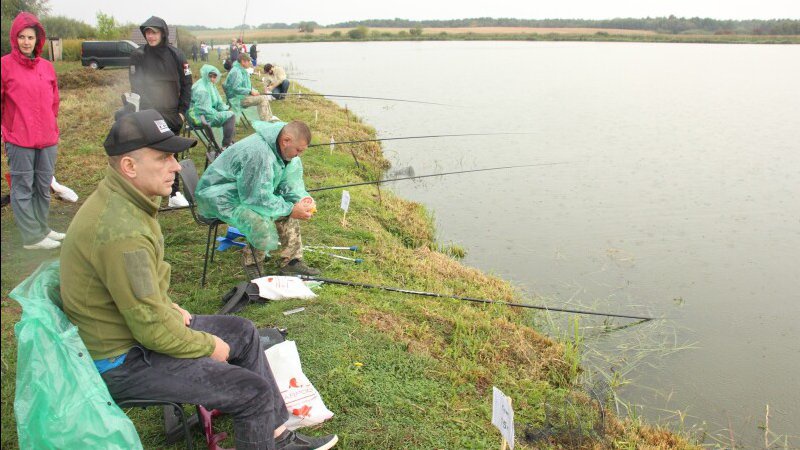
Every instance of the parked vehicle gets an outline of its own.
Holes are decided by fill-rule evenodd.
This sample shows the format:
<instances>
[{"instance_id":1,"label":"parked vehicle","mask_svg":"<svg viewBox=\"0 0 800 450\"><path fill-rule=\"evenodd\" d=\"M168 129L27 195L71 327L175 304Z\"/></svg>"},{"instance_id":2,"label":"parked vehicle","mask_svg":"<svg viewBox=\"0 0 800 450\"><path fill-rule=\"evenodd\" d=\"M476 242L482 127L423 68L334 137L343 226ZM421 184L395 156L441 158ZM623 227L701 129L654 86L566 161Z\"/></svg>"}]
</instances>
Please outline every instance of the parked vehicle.
<instances>
[{"instance_id":1,"label":"parked vehicle","mask_svg":"<svg viewBox=\"0 0 800 450\"><path fill-rule=\"evenodd\" d=\"M128 66L132 51L139 46L133 42L128 40L121 40L117 41L85 41L81 43L81 60L82 66L87 66L93 69L100 69L111 66Z\"/></svg>"}]
</instances>

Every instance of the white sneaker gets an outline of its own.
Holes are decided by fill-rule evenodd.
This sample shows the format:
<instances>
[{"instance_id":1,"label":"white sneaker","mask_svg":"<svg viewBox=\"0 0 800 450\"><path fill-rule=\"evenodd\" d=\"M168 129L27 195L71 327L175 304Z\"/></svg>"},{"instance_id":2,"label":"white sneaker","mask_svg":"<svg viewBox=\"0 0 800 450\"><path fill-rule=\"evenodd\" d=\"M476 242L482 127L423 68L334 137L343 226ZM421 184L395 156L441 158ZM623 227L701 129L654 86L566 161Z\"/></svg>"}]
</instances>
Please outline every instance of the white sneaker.
<instances>
[{"instance_id":1,"label":"white sneaker","mask_svg":"<svg viewBox=\"0 0 800 450\"><path fill-rule=\"evenodd\" d=\"M24 245L23 247L29 250L48 249L54 249L60 247L61 243L57 241L53 240L48 237L46 237L37 243L30 245Z\"/></svg>"},{"instance_id":2,"label":"white sneaker","mask_svg":"<svg viewBox=\"0 0 800 450\"><path fill-rule=\"evenodd\" d=\"M189 206L189 202L186 199L181 192L177 192L169 198L168 206L172 208L173 207L185 207Z\"/></svg>"},{"instance_id":3,"label":"white sneaker","mask_svg":"<svg viewBox=\"0 0 800 450\"><path fill-rule=\"evenodd\" d=\"M77 194L71 189L67 187L62 185L59 190L55 190L55 196L60 199L64 201L75 203L77 202L79 198Z\"/></svg>"},{"instance_id":4,"label":"white sneaker","mask_svg":"<svg viewBox=\"0 0 800 450\"><path fill-rule=\"evenodd\" d=\"M53 230L52 229L46 237L52 240L57 241L61 241L66 237L65 233L60 233Z\"/></svg>"}]
</instances>

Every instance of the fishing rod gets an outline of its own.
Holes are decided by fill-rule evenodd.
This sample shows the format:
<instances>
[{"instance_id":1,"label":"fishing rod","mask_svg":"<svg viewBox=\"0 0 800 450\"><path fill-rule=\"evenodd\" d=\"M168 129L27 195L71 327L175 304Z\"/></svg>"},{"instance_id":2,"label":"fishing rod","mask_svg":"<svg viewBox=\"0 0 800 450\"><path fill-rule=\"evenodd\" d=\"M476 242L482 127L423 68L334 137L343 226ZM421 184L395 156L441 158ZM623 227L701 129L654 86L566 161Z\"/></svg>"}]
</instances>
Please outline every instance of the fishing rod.
<instances>
[{"instance_id":1,"label":"fishing rod","mask_svg":"<svg viewBox=\"0 0 800 450\"><path fill-rule=\"evenodd\" d=\"M537 305L507 302L495 300L436 293L430 292L411 290L400 288L376 285L312 276L300 275L301 280L318 281L331 284L383 290L413 295L441 298L447 298L485 304L497 304L512 307L516 307L569 313L576 314L635 319L646 321L655 320L656 318L641 316L628 315L581 310L549 307Z\"/></svg>"},{"instance_id":2,"label":"fishing rod","mask_svg":"<svg viewBox=\"0 0 800 450\"><path fill-rule=\"evenodd\" d=\"M294 93L293 93L283 93L279 95L287 95L317 97L324 97L347 98L361 99L380 100L385 100L392 101L413 103L434 105L441 106L449 106L453 107L454 105L439 103L423 101L404 99L389 98L373 97L363 96L345 95L323 94Z\"/></svg>"},{"instance_id":3,"label":"fishing rod","mask_svg":"<svg viewBox=\"0 0 800 450\"><path fill-rule=\"evenodd\" d=\"M307 190L307 192L315 192L345 188L364 185L379 184L398 181L441 176L477 172L530 167L547 166L566 164L570 164L572 162L555 162L553 163L545 163L507 166L488 168L467 170L414 176L396 178L373 181L369 181L340 185L317 188ZM192 206L180 206L176 207L169 207L159 208L158 212L166 212L185 209L188 209Z\"/></svg>"},{"instance_id":4,"label":"fishing rod","mask_svg":"<svg viewBox=\"0 0 800 450\"><path fill-rule=\"evenodd\" d=\"M314 147L343 144L348 144L370 142L386 141L393 140L422 139L433 138L452 137L475 136L515 135L525 135L536 134L532 132L499 132L495 133L476 133L454 134L430 135L383 138L370 139L346 141L314 144L308 145L309 148Z\"/></svg>"},{"instance_id":5,"label":"fishing rod","mask_svg":"<svg viewBox=\"0 0 800 450\"><path fill-rule=\"evenodd\" d=\"M245 0L245 6L240 36L240 40L244 41L244 30L246 22L247 11L249 4L249 0Z\"/></svg>"},{"instance_id":6,"label":"fishing rod","mask_svg":"<svg viewBox=\"0 0 800 450\"><path fill-rule=\"evenodd\" d=\"M379 184L390 182L439 176L477 172L530 167L543 166L548 166L564 164L568 164L571 162L555 162L553 163L529 164L477 169L441 173L404 177L373 181L369 181L333 186L310 189L307 192L314 192L337 189L364 185Z\"/></svg>"}]
</instances>

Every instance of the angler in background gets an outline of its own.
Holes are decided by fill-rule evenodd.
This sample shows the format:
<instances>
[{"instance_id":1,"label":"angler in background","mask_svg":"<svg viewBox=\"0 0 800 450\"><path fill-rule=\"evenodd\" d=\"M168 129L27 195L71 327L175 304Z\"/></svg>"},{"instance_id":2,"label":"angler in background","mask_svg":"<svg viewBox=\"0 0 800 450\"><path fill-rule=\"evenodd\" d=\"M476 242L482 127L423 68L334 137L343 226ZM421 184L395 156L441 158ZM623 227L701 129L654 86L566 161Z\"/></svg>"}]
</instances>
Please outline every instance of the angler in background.
<instances>
[{"instance_id":1,"label":"angler in background","mask_svg":"<svg viewBox=\"0 0 800 450\"><path fill-rule=\"evenodd\" d=\"M59 132L57 121L60 101L56 74L52 64L40 56L46 40L45 30L37 18L30 13L22 12L14 20L10 28L11 53L2 57L2 77L0 100L2 104L2 140L10 171L10 199L16 225L22 237L24 249L53 249L59 247L64 235L51 229L48 222L51 195L50 191L56 161Z\"/></svg>"},{"instance_id":2,"label":"angler in background","mask_svg":"<svg viewBox=\"0 0 800 450\"><path fill-rule=\"evenodd\" d=\"M277 100L281 100L284 98L284 94L288 92L290 84L285 71L282 67L267 63L264 67L265 77L263 78L265 89L265 93L270 93Z\"/></svg>"},{"instance_id":3,"label":"angler in background","mask_svg":"<svg viewBox=\"0 0 800 450\"><path fill-rule=\"evenodd\" d=\"M303 261L300 220L309 220L316 210L316 204L306 190L303 179L303 167L299 157L306 149L312 137L307 125L301 121L271 123L256 121L253 125L255 133L229 147L207 168L200 179L195 193L197 201L198 213L205 218L216 218L239 229L257 251L243 251L244 264L249 274L256 273L255 267L261 264L267 252L280 248L279 270L282 275L318 275L320 271L306 265ZM259 266L257 272L262 273Z\"/></svg>"},{"instance_id":4,"label":"angler in background","mask_svg":"<svg viewBox=\"0 0 800 450\"><path fill-rule=\"evenodd\" d=\"M192 87L192 98L190 107L188 111L188 120L194 126L200 127L205 123L212 127L222 127L223 131L222 148L226 148L232 143L235 131L235 115L223 101L217 89L216 85L221 77L219 70L214 66L207 64L202 66L200 79Z\"/></svg>"},{"instance_id":5,"label":"angler in background","mask_svg":"<svg viewBox=\"0 0 800 450\"><path fill-rule=\"evenodd\" d=\"M189 64L181 50L169 44L169 32L166 22L158 17L152 16L139 27L148 44L134 50L131 55L129 73L131 92L140 95L139 110L155 109L161 114L170 130L175 134L179 134L185 120L185 116L191 101L192 74ZM188 206L188 202L179 191L179 185L176 177L169 200L169 207Z\"/></svg>"},{"instance_id":6,"label":"angler in background","mask_svg":"<svg viewBox=\"0 0 800 450\"><path fill-rule=\"evenodd\" d=\"M253 89L250 78L250 74L252 70L252 62L249 54L243 52L239 52L237 61L233 63L229 73L223 85L223 88L232 109L238 115L243 114L243 109L252 106L257 106L260 119L264 121L279 120L273 115L269 104L270 100L269 96L260 94L257 89Z\"/></svg>"}]
</instances>

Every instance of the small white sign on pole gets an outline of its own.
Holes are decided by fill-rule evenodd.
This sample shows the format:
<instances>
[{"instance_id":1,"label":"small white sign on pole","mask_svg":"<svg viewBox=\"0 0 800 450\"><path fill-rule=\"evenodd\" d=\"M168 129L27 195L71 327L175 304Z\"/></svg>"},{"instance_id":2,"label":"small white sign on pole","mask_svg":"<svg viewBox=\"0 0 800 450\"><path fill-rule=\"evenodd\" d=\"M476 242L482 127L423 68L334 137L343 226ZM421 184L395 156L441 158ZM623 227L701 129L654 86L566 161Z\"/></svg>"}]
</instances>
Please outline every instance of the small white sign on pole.
<instances>
[{"instance_id":1,"label":"small white sign on pole","mask_svg":"<svg viewBox=\"0 0 800 450\"><path fill-rule=\"evenodd\" d=\"M508 397L497 388L493 386L493 397L492 424L498 428L503 438L509 445L512 450L514 447L514 415L511 403L511 399Z\"/></svg>"},{"instance_id":2,"label":"small white sign on pole","mask_svg":"<svg viewBox=\"0 0 800 450\"><path fill-rule=\"evenodd\" d=\"M330 142L330 152L332 153L334 149L335 145L335 141L333 137L331 137Z\"/></svg>"},{"instance_id":3,"label":"small white sign on pole","mask_svg":"<svg viewBox=\"0 0 800 450\"><path fill-rule=\"evenodd\" d=\"M345 211L345 213L348 211L350 202L350 196L349 191L345 190L342 193L341 206L340 204L341 209Z\"/></svg>"}]
</instances>

